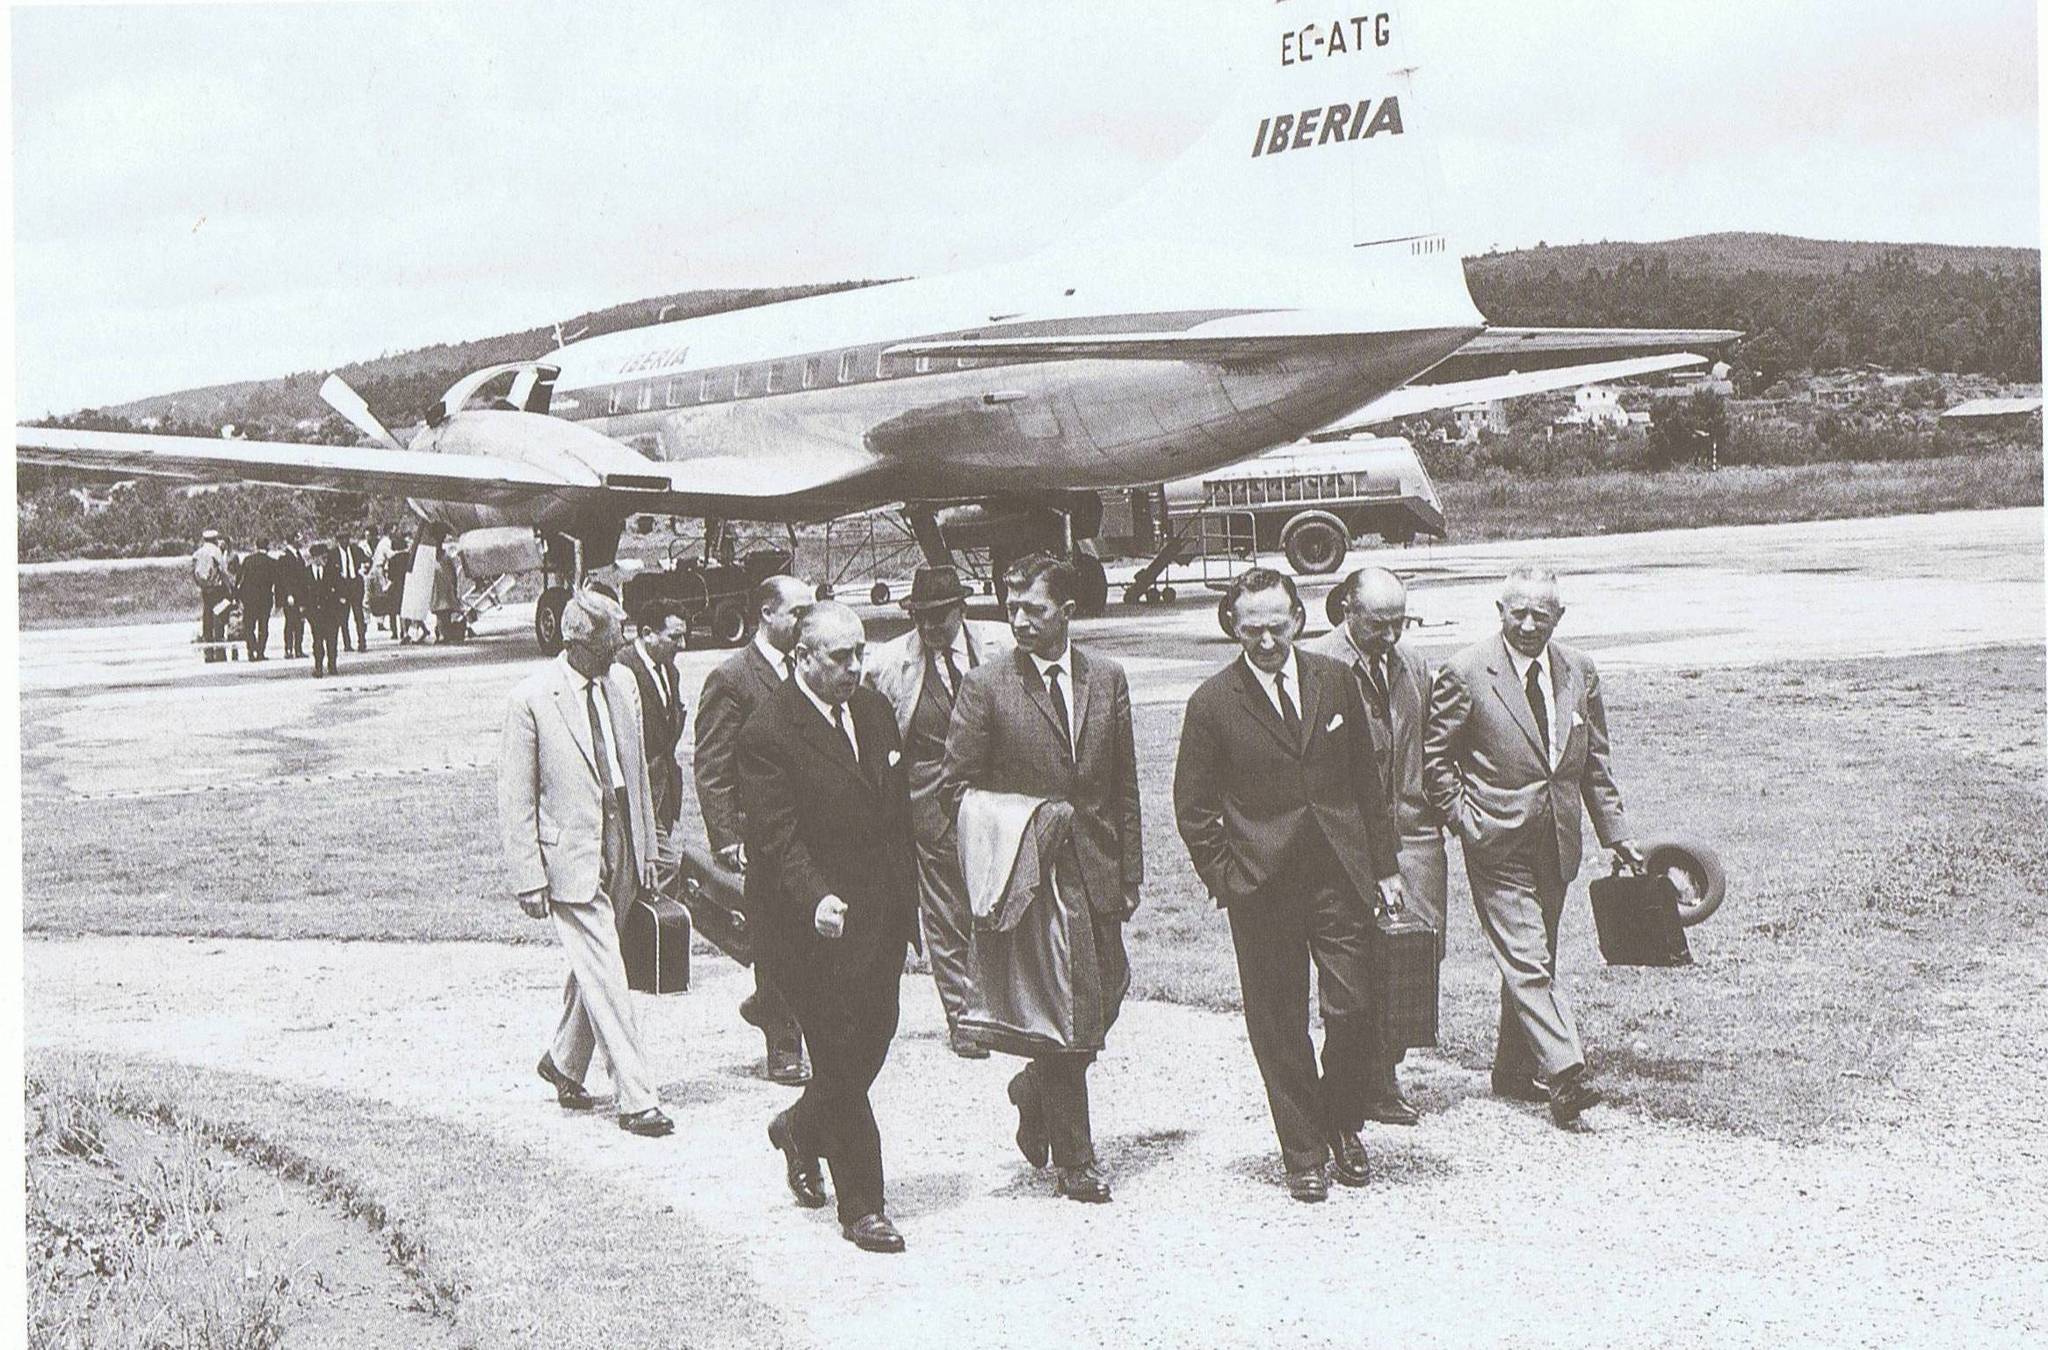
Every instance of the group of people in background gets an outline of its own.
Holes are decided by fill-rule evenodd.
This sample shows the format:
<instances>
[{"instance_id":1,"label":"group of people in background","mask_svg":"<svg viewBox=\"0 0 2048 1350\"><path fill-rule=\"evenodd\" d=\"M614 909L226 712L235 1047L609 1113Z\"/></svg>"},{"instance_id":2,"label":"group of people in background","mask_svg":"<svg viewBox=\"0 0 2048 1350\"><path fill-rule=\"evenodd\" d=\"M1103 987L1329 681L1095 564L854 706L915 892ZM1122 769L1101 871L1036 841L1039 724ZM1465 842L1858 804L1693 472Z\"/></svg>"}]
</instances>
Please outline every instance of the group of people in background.
<instances>
[{"instance_id":1,"label":"group of people in background","mask_svg":"<svg viewBox=\"0 0 2048 1350\"><path fill-rule=\"evenodd\" d=\"M798 1206L836 1204L844 1237L870 1252L905 1249L886 1207L881 1138L868 1095L894 1040L905 951L922 936L955 1054L981 1059L992 1049L1025 1059L1006 1085L1018 1149L1064 1199L1099 1205L1112 1197L1094 1145L1087 1077L1132 983L1124 929L1140 906L1145 874L1131 691L1120 664L1069 639L1078 583L1070 563L1040 553L1005 571L1007 626L964 621L968 589L949 566L921 570L905 603L913 629L871 650L859 615L788 576L761 583L755 638L706 684L695 764L700 809L719 860L743 872L760 982L742 1012L767 1033L774 1077L806 1089L766 1130ZM1497 633L1432 670L1399 642L1408 621L1406 588L1390 571L1361 569L1336 594L1337 629L1319 643L1299 645L1307 614L1290 577L1254 567L1232 584L1224 605L1239 651L1189 699L1173 768L1174 826L1231 933L1250 1048L1265 1088L1291 1198L1312 1203L1371 1179L1362 1126L1417 1123L1373 1011L1372 930L1382 915L1412 908L1443 940L1448 835L1460 841L1480 926L1502 976L1494 1094L1543 1104L1566 1127L1599 1100L1554 965L1563 897L1581 862L1581 809L1616 859L1641 865L1611 772L1600 680L1588 658L1551 640L1564 609L1554 573L1524 566L1507 573ZM564 653L513 691L500 756L500 820L512 888L528 915L552 920L571 961L561 1022L538 1071L567 1109L593 1109L584 1074L600 1054L618 1090L618 1126L646 1137L672 1133L639 1045L615 920L650 882L653 844L681 815L675 615L647 612L629 651L625 613L611 596L587 587L564 609ZM1002 920L1044 900L1062 910L1049 965L1027 942L992 940ZM990 1011L1019 997L1061 1015L1023 1033ZM1325 1028L1319 1056L1311 1036L1311 971Z\"/></svg>"},{"instance_id":2,"label":"group of people in background","mask_svg":"<svg viewBox=\"0 0 2048 1350\"><path fill-rule=\"evenodd\" d=\"M336 674L338 651L366 651L370 616L402 645L466 638L456 563L442 526L423 526L417 540L395 529L376 531L364 526L321 541L280 535L236 547L216 529L205 529L191 562L201 607L201 638L207 662L229 660L234 646L242 645L250 662L269 660L273 617L278 617L284 659L311 659L315 677Z\"/></svg>"}]
</instances>

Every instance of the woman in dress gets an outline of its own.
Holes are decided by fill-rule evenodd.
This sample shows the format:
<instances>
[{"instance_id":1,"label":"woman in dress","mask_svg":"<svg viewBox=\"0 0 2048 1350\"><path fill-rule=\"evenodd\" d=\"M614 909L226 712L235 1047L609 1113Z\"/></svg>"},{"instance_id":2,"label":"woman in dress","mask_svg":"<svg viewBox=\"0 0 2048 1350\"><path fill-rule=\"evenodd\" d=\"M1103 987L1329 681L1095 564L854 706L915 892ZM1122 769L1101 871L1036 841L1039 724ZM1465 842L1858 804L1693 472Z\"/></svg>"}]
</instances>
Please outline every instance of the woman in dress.
<instances>
[{"instance_id":1,"label":"woman in dress","mask_svg":"<svg viewBox=\"0 0 2048 1350\"><path fill-rule=\"evenodd\" d=\"M405 573L400 609L400 642L426 642L429 636L429 623L432 618L435 582L438 569L440 533L431 526L422 528Z\"/></svg>"}]
</instances>

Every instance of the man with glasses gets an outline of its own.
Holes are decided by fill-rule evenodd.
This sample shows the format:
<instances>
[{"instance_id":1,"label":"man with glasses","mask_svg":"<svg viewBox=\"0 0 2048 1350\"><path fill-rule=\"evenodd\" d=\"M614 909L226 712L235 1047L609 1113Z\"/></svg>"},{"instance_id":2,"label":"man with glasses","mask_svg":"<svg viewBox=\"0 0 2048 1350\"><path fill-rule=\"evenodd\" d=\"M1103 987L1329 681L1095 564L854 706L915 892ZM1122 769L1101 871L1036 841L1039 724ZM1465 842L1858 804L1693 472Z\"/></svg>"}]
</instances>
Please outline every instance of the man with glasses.
<instances>
[{"instance_id":1,"label":"man with glasses","mask_svg":"<svg viewBox=\"0 0 2048 1350\"><path fill-rule=\"evenodd\" d=\"M1390 571L1370 566L1351 573L1332 595L1342 622L1329 633L1303 646L1306 650L1332 658L1347 667L1360 692L1374 746L1383 800L1391 806L1399 833L1398 861L1408 910L1428 922L1438 935L1438 960L1443 959L1447 903L1447 858L1440 819L1425 793L1422 771L1422 736L1428 707L1431 675L1426 661L1401 639L1407 625L1407 593L1404 583ZM1399 1049L1381 1049L1367 1115L1378 1123L1416 1125L1419 1113L1401 1091L1396 1068L1405 1052Z\"/></svg>"}]
</instances>

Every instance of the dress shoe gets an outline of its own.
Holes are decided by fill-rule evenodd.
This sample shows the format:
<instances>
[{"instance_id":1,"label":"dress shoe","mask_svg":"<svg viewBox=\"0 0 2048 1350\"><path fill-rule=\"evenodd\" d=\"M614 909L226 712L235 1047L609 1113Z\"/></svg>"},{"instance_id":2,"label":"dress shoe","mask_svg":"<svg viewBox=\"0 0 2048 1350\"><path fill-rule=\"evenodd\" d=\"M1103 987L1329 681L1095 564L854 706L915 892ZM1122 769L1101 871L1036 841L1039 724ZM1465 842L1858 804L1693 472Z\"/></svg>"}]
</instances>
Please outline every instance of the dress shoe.
<instances>
[{"instance_id":1,"label":"dress shoe","mask_svg":"<svg viewBox=\"0 0 2048 1350\"><path fill-rule=\"evenodd\" d=\"M1329 1141L1333 1156L1332 1171L1337 1182L1348 1187L1363 1187L1369 1183L1371 1175L1367 1152L1356 1131L1344 1130L1332 1133Z\"/></svg>"},{"instance_id":2,"label":"dress shoe","mask_svg":"<svg viewBox=\"0 0 2048 1350\"><path fill-rule=\"evenodd\" d=\"M949 1047L955 1055L965 1059L976 1060L987 1060L990 1056L990 1051L985 1047L955 1028L949 1034Z\"/></svg>"},{"instance_id":3,"label":"dress shoe","mask_svg":"<svg viewBox=\"0 0 2048 1350\"><path fill-rule=\"evenodd\" d=\"M1025 1081L1021 1076L1012 1079L1007 1088L1008 1097L1018 1111L1018 1123L1015 1138L1019 1150L1034 1168L1046 1168L1050 1159L1050 1142L1041 1104L1025 1085Z\"/></svg>"},{"instance_id":4,"label":"dress shoe","mask_svg":"<svg viewBox=\"0 0 2048 1350\"><path fill-rule=\"evenodd\" d=\"M1493 1095L1517 1101L1539 1104L1548 1102L1550 1098L1545 1088L1532 1077L1513 1075L1504 1075L1496 1071L1491 1077L1491 1088Z\"/></svg>"},{"instance_id":5,"label":"dress shoe","mask_svg":"<svg viewBox=\"0 0 2048 1350\"><path fill-rule=\"evenodd\" d=\"M780 1044L771 1042L765 1060L765 1072L770 1081L785 1085L800 1086L810 1082L812 1074L803 1052L801 1039L793 1038Z\"/></svg>"},{"instance_id":6,"label":"dress shoe","mask_svg":"<svg viewBox=\"0 0 2048 1350\"><path fill-rule=\"evenodd\" d=\"M1603 1094L1589 1082L1583 1065L1576 1065L1558 1074L1550 1087L1549 1102L1552 1118L1559 1126L1567 1126L1577 1120L1582 1113L1603 1100Z\"/></svg>"},{"instance_id":7,"label":"dress shoe","mask_svg":"<svg viewBox=\"0 0 2048 1350\"><path fill-rule=\"evenodd\" d=\"M594 1105L594 1099L587 1091L582 1084L559 1069L553 1061L550 1053L544 1053L537 1066L539 1076L555 1088L559 1105L565 1109L575 1111L590 1111Z\"/></svg>"},{"instance_id":8,"label":"dress shoe","mask_svg":"<svg viewBox=\"0 0 2048 1350\"><path fill-rule=\"evenodd\" d=\"M656 1106L634 1113L621 1113L616 1120L621 1129L639 1136L654 1138L668 1136L674 1132L674 1122Z\"/></svg>"},{"instance_id":9,"label":"dress shoe","mask_svg":"<svg viewBox=\"0 0 2048 1350\"><path fill-rule=\"evenodd\" d=\"M1056 1194L1078 1202L1096 1204L1109 1202L1112 1198L1110 1186L1105 1178L1094 1164L1072 1167L1060 1167L1057 1172Z\"/></svg>"},{"instance_id":10,"label":"dress shoe","mask_svg":"<svg viewBox=\"0 0 2048 1350\"><path fill-rule=\"evenodd\" d=\"M1383 1094L1375 1098L1366 1105L1366 1116L1377 1123L1400 1126L1413 1126L1419 1123L1419 1112L1396 1087L1391 1094Z\"/></svg>"},{"instance_id":11,"label":"dress shoe","mask_svg":"<svg viewBox=\"0 0 2048 1350\"><path fill-rule=\"evenodd\" d=\"M881 1253L902 1253L906 1245L902 1236L886 1216L876 1213L866 1215L842 1224L842 1236L863 1250Z\"/></svg>"},{"instance_id":12,"label":"dress shoe","mask_svg":"<svg viewBox=\"0 0 2048 1350\"><path fill-rule=\"evenodd\" d=\"M1329 1186L1322 1164L1313 1167L1298 1169L1289 1169L1287 1173L1287 1189L1291 1198L1302 1203L1318 1203L1328 1200Z\"/></svg>"},{"instance_id":13,"label":"dress shoe","mask_svg":"<svg viewBox=\"0 0 2048 1350\"><path fill-rule=\"evenodd\" d=\"M817 1157L803 1155L797 1149L785 1111L772 1119L767 1128L769 1142L785 1156L787 1185L798 1205L805 1208L820 1208L828 1204Z\"/></svg>"}]
</instances>

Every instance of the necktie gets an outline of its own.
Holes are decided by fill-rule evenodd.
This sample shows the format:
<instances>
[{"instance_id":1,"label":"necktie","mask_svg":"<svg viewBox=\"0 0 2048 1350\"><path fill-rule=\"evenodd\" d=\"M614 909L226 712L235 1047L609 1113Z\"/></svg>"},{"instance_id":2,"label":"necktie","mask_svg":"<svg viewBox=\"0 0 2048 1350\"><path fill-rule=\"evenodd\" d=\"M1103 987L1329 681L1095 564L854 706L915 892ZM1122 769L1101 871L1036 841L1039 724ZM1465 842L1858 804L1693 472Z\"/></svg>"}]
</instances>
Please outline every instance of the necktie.
<instances>
[{"instance_id":1,"label":"necktie","mask_svg":"<svg viewBox=\"0 0 2048 1350\"><path fill-rule=\"evenodd\" d=\"M341 577L345 580L351 579L355 576L353 550L344 547L338 554Z\"/></svg>"},{"instance_id":2,"label":"necktie","mask_svg":"<svg viewBox=\"0 0 2048 1350\"><path fill-rule=\"evenodd\" d=\"M792 653L785 653L783 657L784 679L794 678L795 673L795 661Z\"/></svg>"},{"instance_id":3,"label":"necktie","mask_svg":"<svg viewBox=\"0 0 2048 1350\"><path fill-rule=\"evenodd\" d=\"M1532 662L1528 668L1525 688L1528 702L1536 724L1547 764L1551 752L1549 719L1547 699L1541 685L1543 667L1540 662Z\"/></svg>"},{"instance_id":4,"label":"necktie","mask_svg":"<svg viewBox=\"0 0 2048 1350\"><path fill-rule=\"evenodd\" d=\"M1061 668L1055 664L1046 671L1049 696L1054 715L1070 759L1074 755L1073 736L1068 705L1060 683Z\"/></svg>"},{"instance_id":5,"label":"necktie","mask_svg":"<svg viewBox=\"0 0 2048 1350\"><path fill-rule=\"evenodd\" d=\"M1368 658L1365 667L1368 687L1375 710L1382 721L1388 720L1390 703L1386 659L1384 654Z\"/></svg>"},{"instance_id":6,"label":"necktie","mask_svg":"<svg viewBox=\"0 0 2048 1350\"><path fill-rule=\"evenodd\" d=\"M586 703L590 724L594 758L600 783L608 796L615 788L611 773L610 750L597 703L598 696L595 680L586 683Z\"/></svg>"},{"instance_id":7,"label":"necktie","mask_svg":"<svg viewBox=\"0 0 2048 1350\"><path fill-rule=\"evenodd\" d=\"M836 704L833 708L833 721L835 727L846 741L857 766L859 762L858 750L851 729L846 721L844 704Z\"/></svg>"},{"instance_id":8,"label":"necktie","mask_svg":"<svg viewBox=\"0 0 2048 1350\"><path fill-rule=\"evenodd\" d=\"M1275 685L1282 718L1289 735L1299 737L1302 723L1298 707L1287 690L1287 673L1283 670L1275 674Z\"/></svg>"},{"instance_id":9,"label":"necktie","mask_svg":"<svg viewBox=\"0 0 2048 1350\"><path fill-rule=\"evenodd\" d=\"M943 658L946 670L946 677L949 695L956 698L959 690L960 676L952 648L948 646L943 653Z\"/></svg>"}]
</instances>

